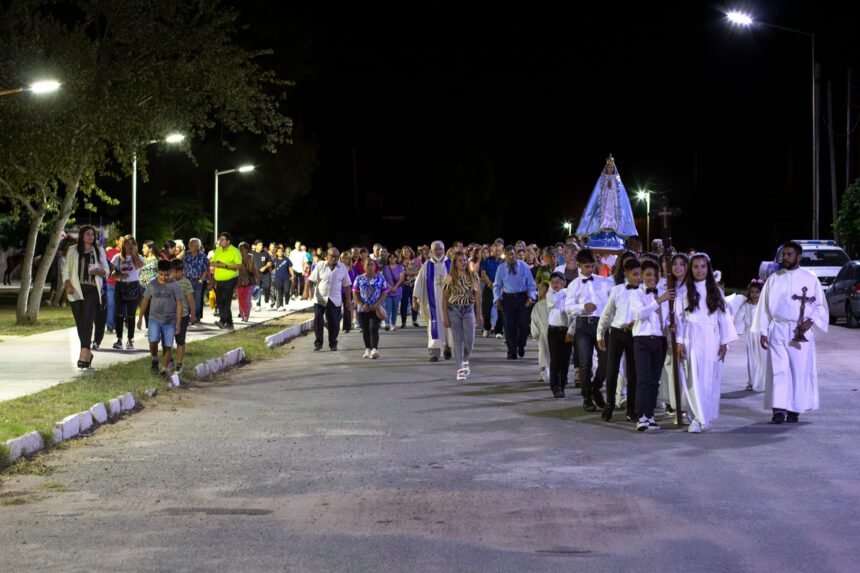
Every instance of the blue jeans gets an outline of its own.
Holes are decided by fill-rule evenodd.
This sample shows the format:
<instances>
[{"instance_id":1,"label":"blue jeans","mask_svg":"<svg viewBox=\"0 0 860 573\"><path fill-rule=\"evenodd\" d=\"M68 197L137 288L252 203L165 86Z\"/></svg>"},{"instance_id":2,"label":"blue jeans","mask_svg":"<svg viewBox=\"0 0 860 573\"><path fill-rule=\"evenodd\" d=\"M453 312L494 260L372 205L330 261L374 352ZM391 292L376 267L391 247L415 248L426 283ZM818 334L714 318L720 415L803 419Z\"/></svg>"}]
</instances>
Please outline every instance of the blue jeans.
<instances>
[{"instance_id":1,"label":"blue jeans","mask_svg":"<svg viewBox=\"0 0 860 573\"><path fill-rule=\"evenodd\" d=\"M192 281L193 295L195 303L195 315L198 320L202 320L203 304L203 296L205 288L205 284L198 281Z\"/></svg>"},{"instance_id":2,"label":"blue jeans","mask_svg":"<svg viewBox=\"0 0 860 573\"><path fill-rule=\"evenodd\" d=\"M397 321L397 314L400 309L400 302L402 297L402 293L395 295L388 294L390 295L385 299L384 304L387 316L387 324L395 325Z\"/></svg>"},{"instance_id":3,"label":"blue jeans","mask_svg":"<svg viewBox=\"0 0 860 573\"><path fill-rule=\"evenodd\" d=\"M107 301L106 306L106 318L105 325L108 330L114 330L115 324L115 314L116 310L115 305L115 285L107 284L106 287L106 297Z\"/></svg>"}]
</instances>

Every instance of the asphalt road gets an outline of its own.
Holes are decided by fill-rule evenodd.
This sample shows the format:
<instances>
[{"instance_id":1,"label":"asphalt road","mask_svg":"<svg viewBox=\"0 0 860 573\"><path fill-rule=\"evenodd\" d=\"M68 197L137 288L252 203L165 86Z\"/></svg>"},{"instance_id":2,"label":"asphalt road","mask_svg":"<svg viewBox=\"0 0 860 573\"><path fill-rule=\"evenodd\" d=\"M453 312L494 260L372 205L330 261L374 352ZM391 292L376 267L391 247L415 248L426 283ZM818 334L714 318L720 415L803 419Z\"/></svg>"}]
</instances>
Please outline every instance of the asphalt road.
<instances>
[{"instance_id":1,"label":"asphalt road","mask_svg":"<svg viewBox=\"0 0 860 573\"><path fill-rule=\"evenodd\" d=\"M229 384L191 391L193 407L143 412L45 459L57 472L48 476L13 476L0 487L0 571L356 571L379 572L468 571L507 572L542 571L856 571L860 553L860 450L857 446L860 331L837 326L818 343L823 409L802 417L799 425L768 426L762 395L744 392L745 362L740 344L732 346L724 373L722 413L712 432L698 435L668 429L658 434L638 434L625 422L602 423L597 414L585 414L570 388L566 400L554 400L545 386L535 380L536 352L531 344L525 361L506 362L500 341L479 339L469 382L455 382L453 363L427 363L423 328L383 333L379 360L361 360L360 333L342 336L339 353L311 353L312 338L300 338L282 359L251 365L233 373Z\"/></svg>"}]
</instances>

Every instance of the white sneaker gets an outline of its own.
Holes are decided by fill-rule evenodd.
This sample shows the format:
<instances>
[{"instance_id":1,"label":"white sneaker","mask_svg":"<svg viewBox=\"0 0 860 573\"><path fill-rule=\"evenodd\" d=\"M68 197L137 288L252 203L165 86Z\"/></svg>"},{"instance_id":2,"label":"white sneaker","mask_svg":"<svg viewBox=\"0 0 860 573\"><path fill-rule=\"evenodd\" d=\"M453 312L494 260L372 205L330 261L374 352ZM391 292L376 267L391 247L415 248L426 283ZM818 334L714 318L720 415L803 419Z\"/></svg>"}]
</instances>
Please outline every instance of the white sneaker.
<instances>
[{"instance_id":1,"label":"white sneaker","mask_svg":"<svg viewBox=\"0 0 860 573\"><path fill-rule=\"evenodd\" d=\"M367 359L371 357L371 353L370 349L366 349L362 357L362 358Z\"/></svg>"},{"instance_id":2,"label":"white sneaker","mask_svg":"<svg viewBox=\"0 0 860 573\"><path fill-rule=\"evenodd\" d=\"M648 419L648 429L646 429L650 432L660 431L662 429L660 425L656 423L654 417L652 417Z\"/></svg>"},{"instance_id":3,"label":"white sneaker","mask_svg":"<svg viewBox=\"0 0 860 573\"><path fill-rule=\"evenodd\" d=\"M384 328L383 329L387 328L387 326L386 321L381 321L380 324L380 328Z\"/></svg>"},{"instance_id":4,"label":"white sneaker","mask_svg":"<svg viewBox=\"0 0 860 573\"><path fill-rule=\"evenodd\" d=\"M466 376L470 375L470 366L468 361L464 361L462 364L462 369L464 372Z\"/></svg>"},{"instance_id":5,"label":"white sneaker","mask_svg":"<svg viewBox=\"0 0 860 573\"><path fill-rule=\"evenodd\" d=\"M539 380L543 382L545 382L547 377L546 376L546 372L544 368L541 368L540 371L539 376Z\"/></svg>"},{"instance_id":6,"label":"white sneaker","mask_svg":"<svg viewBox=\"0 0 860 573\"><path fill-rule=\"evenodd\" d=\"M396 330L396 326L393 322L390 326L390 331L394 331Z\"/></svg>"},{"instance_id":7,"label":"white sneaker","mask_svg":"<svg viewBox=\"0 0 860 573\"><path fill-rule=\"evenodd\" d=\"M458 369L456 376L456 380L461 381L463 381L467 379L467 377L465 369L460 369L459 371Z\"/></svg>"},{"instance_id":8,"label":"white sneaker","mask_svg":"<svg viewBox=\"0 0 860 573\"><path fill-rule=\"evenodd\" d=\"M489 338L491 334L492 333L488 330L484 330L483 333L483 337L485 338Z\"/></svg>"},{"instance_id":9,"label":"white sneaker","mask_svg":"<svg viewBox=\"0 0 860 573\"><path fill-rule=\"evenodd\" d=\"M690 425L692 423L692 419L690 417L688 413L684 412L682 414L682 424L686 425Z\"/></svg>"},{"instance_id":10,"label":"white sneaker","mask_svg":"<svg viewBox=\"0 0 860 573\"><path fill-rule=\"evenodd\" d=\"M648 430L649 424L649 419L644 416L639 418L637 423L636 430L639 432L644 432Z\"/></svg>"},{"instance_id":11,"label":"white sneaker","mask_svg":"<svg viewBox=\"0 0 860 573\"><path fill-rule=\"evenodd\" d=\"M689 433L702 433L702 426L697 420L693 420L690 424L687 431Z\"/></svg>"},{"instance_id":12,"label":"white sneaker","mask_svg":"<svg viewBox=\"0 0 860 573\"><path fill-rule=\"evenodd\" d=\"M710 422L709 422L702 424L702 430L705 431L710 431L712 428L712 426Z\"/></svg>"},{"instance_id":13,"label":"white sneaker","mask_svg":"<svg viewBox=\"0 0 860 573\"><path fill-rule=\"evenodd\" d=\"M375 359L379 358L379 353L376 348L372 349L370 353L370 357L371 359Z\"/></svg>"},{"instance_id":14,"label":"white sneaker","mask_svg":"<svg viewBox=\"0 0 860 573\"><path fill-rule=\"evenodd\" d=\"M504 338L502 334L496 334L495 337L497 339L502 340Z\"/></svg>"}]
</instances>

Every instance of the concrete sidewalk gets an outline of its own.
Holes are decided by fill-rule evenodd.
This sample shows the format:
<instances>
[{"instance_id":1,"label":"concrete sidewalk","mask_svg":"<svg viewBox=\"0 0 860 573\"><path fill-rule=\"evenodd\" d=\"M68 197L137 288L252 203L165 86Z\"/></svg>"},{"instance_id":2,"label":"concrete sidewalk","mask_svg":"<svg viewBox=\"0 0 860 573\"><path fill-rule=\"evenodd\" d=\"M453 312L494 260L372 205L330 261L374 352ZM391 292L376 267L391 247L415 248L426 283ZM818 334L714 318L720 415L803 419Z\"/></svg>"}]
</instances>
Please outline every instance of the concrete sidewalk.
<instances>
[{"instance_id":1,"label":"concrete sidewalk","mask_svg":"<svg viewBox=\"0 0 860 573\"><path fill-rule=\"evenodd\" d=\"M81 375L81 371L76 368L80 347L75 327L27 336L11 336L3 335L0 344L0 402L36 392ZM113 364L134 360L150 354L145 329L136 333L134 351L116 350L111 348L116 336L106 331L102 349L94 352L93 368L104 368ZM285 311L267 310L265 304L262 311L252 310L249 323L238 322L238 304L234 301L233 308L234 324L237 329L264 322L313 307L311 301L292 300ZM215 326L212 311L207 308L204 312L204 318L201 324L189 328L187 342L202 340L228 332Z\"/></svg>"}]
</instances>

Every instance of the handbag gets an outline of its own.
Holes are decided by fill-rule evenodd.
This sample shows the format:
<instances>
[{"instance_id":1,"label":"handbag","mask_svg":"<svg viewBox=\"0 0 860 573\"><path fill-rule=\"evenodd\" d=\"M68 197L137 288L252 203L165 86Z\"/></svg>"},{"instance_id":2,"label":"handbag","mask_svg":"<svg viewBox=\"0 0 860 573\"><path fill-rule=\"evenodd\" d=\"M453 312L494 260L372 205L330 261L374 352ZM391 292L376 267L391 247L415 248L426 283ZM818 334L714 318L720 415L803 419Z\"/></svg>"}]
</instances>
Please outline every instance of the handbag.
<instances>
[{"instance_id":1,"label":"handbag","mask_svg":"<svg viewBox=\"0 0 860 573\"><path fill-rule=\"evenodd\" d=\"M141 298L140 283L138 282L118 282L116 284L121 285L120 292L120 298L124 301L137 301Z\"/></svg>"},{"instance_id":2,"label":"handbag","mask_svg":"<svg viewBox=\"0 0 860 573\"><path fill-rule=\"evenodd\" d=\"M381 306L376 308L375 312L377 317L380 321L385 321L387 317L387 313L385 309L385 308L381 307Z\"/></svg>"}]
</instances>

